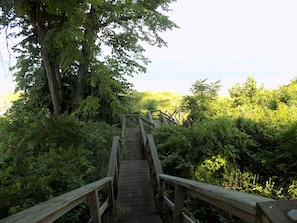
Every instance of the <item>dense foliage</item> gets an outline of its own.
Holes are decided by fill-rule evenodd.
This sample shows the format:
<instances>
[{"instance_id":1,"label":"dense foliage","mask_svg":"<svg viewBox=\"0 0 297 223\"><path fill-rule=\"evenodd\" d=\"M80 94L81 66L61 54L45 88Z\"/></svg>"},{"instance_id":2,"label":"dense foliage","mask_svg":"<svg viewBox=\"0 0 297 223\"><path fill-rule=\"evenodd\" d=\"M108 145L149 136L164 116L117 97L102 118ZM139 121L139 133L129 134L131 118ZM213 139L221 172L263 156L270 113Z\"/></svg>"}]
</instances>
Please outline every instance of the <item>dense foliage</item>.
<instances>
[{"instance_id":1,"label":"dense foliage","mask_svg":"<svg viewBox=\"0 0 297 223\"><path fill-rule=\"evenodd\" d=\"M254 79L250 76L245 83L236 85L230 89L230 97L221 99L214 94L208 94L209 90L217 90L214 84L207 84L205 80L196 82L193 86L195 90L192 95L184 97L182 105L188 117L183 126L165 126L155 129L154 134L163 167L166 173L218 185L237 190L261 195L277 199L297 199L297 183L296 172L297 162L295 158L296 153L297 115L296 99L297 95L297 80L292 80L290 84L282 86L276 90L266 90L263 85L258 87ZM188 208L191 215L203 222L212 222L220 220L222 222L230 222L230 216L208 206L204 202L188 199ZM196 89L206 91L204 95ZM198 92L200 99L196 96ZM208 97L203 99L200 97Z\"/></svg>"},{"instance_id":2,"label":"dense foliage","mask_svg":"<svg viewBox=\"0 0 297 223\"><path fill-rule=\"evenodd\" d=\"M144 44L161 47L167 44L160 36L160 32L177 27L165 14L174 0L118 1L97 0L93 1L81 0L76 1L70 0L0 0L0 30L4 29L8 38L15 38L20 43L12 49L17 56L17 62L13 70L17 86L16 90L22 93L7 114L0 118L0 218L4 217L77 187L105 176L108 158L113 135L118 133L116 127L110 124L119 124L121 115L131 110L130 100L126 95L132 89L125 76L145 72L148 59L143 56ZM79 211L69 222L81 222L78 217Z\"/></svg>"},{"instance_id":3,"label":"dense foliage","mask_svg":"<svg viewBox=\"0 0 297 223\"><path fill-rule=\"evenodd\" d=\"M179 107L182 100L182 96L180 95L169 92L141 92L133 91L126 97L128 97L131 103L130 112L133 113L137 113L144 114L149 110L159 110L163 111L163 112L167 110L171 113L174 113Z\"/></svg>"},{"instance_id":4,"label":"dense foliage","mask_svg":"<svg viewBox=\"0 0 297 223\"><path fill-rule=\"evenodd\" d=\"M115 115L125 112L126 107L122 95L127 93L130 89L131 85L126 81L125 76L144 72L148 59L142 55L145 50L142 46L144 43L160 47L167 44L160 36L160 32L177 27L164 13L169 10L169 4L175 0L117 1L109 1L101 0L93 1L81 0L77 1L21 0L6 1L2 0L0 4L0 29L12 30L9 37L17 37L23 40L13 49L18 55L15 77L17 84L17 90L25 91L30 96L30 100L35 100L35 106L42 108L46 107L56 116L65 113L76 112L79 117L89 115L93 118L99 118L103 120L110 119Z\"/></svg>"},{"instance_id":5,"label":"dense foliage","mask_svg":"<svg viewBox=\"0 0 297 223\"><path fill-rule=\"evenodd\" d=\"M1 201L0 210L0 218L4 217L41 202L96 180L105 176L106 174L112 139L112 136L119 134L118 129L103 122L84 122L76 120L73 116L61 116L57 119L52 118L49 111L45 110L36 111L33 115L30 111L23 110L22 104L15 104L8 115L0 118L0 147L1 151L0 170L0 197Z\"/></svg>"}]
</instances>

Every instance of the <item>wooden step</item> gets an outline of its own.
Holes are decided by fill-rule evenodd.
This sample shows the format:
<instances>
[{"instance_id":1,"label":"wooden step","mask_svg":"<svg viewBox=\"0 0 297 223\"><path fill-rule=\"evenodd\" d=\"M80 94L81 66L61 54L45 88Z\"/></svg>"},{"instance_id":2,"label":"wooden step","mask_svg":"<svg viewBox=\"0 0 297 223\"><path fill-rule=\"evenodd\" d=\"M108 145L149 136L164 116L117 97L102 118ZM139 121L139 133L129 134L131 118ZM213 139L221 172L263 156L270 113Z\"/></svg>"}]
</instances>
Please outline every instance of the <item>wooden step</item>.
<instances>
[{"instance_id":1,"label":"wooden step","mask_svg":"<svg viewBox=\"0 0 297 223\"><path fill-rule=\"evenodd\" d=\"M121 161L120 165L119 178L119 183L118 200L121 206L125 210L126 214L123 219L122 223L154 223L152 222L160 223L162 222L158 214L157 214L154 196L152 187L150 174L148 162L145 160L129 160L125 161Z\"/></svg>"},{"instance_id":2,"label":"wooden step","mask_svg":"<svg viewBox=\"0 0 297 223\"><path fill-rule=\"evenodd\" d=\"M129 160L135 160L144 159L144 157L142 153L141 145L141 141L140 132L139 128L127 128L126 131L126 135L125 133L126 140L125 147L127 151L127 155L126 159Z\"/></svg>"}]
</instances>

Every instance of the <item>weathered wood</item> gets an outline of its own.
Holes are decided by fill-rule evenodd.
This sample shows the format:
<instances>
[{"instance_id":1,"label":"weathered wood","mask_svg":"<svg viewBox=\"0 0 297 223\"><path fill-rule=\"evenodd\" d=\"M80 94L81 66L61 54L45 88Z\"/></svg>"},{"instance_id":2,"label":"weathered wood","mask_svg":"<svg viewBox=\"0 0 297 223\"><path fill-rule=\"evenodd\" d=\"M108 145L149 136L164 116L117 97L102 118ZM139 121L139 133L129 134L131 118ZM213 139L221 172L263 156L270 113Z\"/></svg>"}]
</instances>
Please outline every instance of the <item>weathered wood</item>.
<instances>
[{"instance_id":1,"label":"weathered wood","mask_svg":"<svg viewBox=\"0 0 297 223\"><path fill-rule=\"evenodd\" d=\"M111 185L113 185L108 187L108 191L110 198L111 198L109 202L110 204L110 208L114 207L113 206L113 203L114 197L117 197L118 184L118 180L119 164L120 154L121 146L120 139L118 136L114 136L113 139L111 151L110 156L108 169L107 173L107 177L112 177L113 179Z\"/></svg>"},{"instance_id":2,"label":"weathered wood","mask_svg":"<svg viewBox=\"0 0 297 223\"><path fill-rule=\"evenodd\" d=\"M117 180L117 177L115 177L114 180L108 183L108 204L110 205L108 205L110 212L113 209L114 205L114 199L117 198L118 183L118 180L115 181L117 181L115 184L114 182L116 178ZM101 213L103 213L102 211Z\"/></svg>"},{"instance_id":3,"label":"weathered wood","mask_svg":"<svg viewBox=\"0 0 297 223\"><path fill-rule=\"evenodd\" d=\"M102 179L69 192L49 200L22 211L8 217L4 219L0 220L1 223L21 223L44 222L52 222L60 217L81 203L85 201L90 193L96 190L100 190L106 187L108 183L112 181L112 177L107 177Z\"/></svg>"},{"instance_id":4,"label":"weathered wood","mask_svg":"<svg viewBox=\"0 0 297 223\"><path fill-rule=\"evenodd\" d=\"M159 193L157 192L160 182L159 184L159 179L158 174L162 174L163 172L161 164L157 151L153 136L149 134L148 136L147 134L147 143L145 147L146 151L146 155L148 162L149 160L150 167L150 171L151 175L154 194L155 194Z\"/></svg>"},{"instance_id":5,"label":"weathered wood","mask_svg":"<svg viewBox=\"0 0 297 223\"><path fill-rule=\"evenodd\" d=\"M255 195L227 189L222 187L203 183L195 181L163 174L160 174L159 177L165 181L168 182L179 185L185 188L186 192L192 195L226 211L246 221L251 222L256 222L256 204L260 202L275 201L272 199Z\"/></svg>"},{"instance_id":6,"label":"weathered wood","mask_svg":"<svg viewBox=\"0 0 297 223\"><path fill-rule=\"evenodd\" d=\"M168 120L164 113L161 112L160 114L162 119L162 123L166 124L166 125L170 124L168 122Z\"/></svg>"},{"instance_id":7,"label":"weathered wood","mask_svg":"<svg viewBox=\"0 0 297 223\"><path fill-rule=\"evenodd\" d=\"M107 177L114 177L116 172L119 170L116 170L118 159L119 148L120 140L118 136L114 136L113 139L111 151L109 162L108 170L107 175Z\"/></svg>"},{"instance_id":8,"label":"weathered wood","mask_svg":"<svg viewBox=\"0 0 297 223\"><path fill-rule=\"evenodd\" d=\"M90 214L92 221L92 223L101 223L100 210L99 205L99 201L98 194L97 190L93 190L93 191L89 193L88 198L88 202L89 206Z\"/></svg>"},{"instance_id":9,"label":"weathered wood","mask_svg":"<svg viewBox=\"0 0 297 223\"><path fill-rule=\"evenodd\" d=\"M175 186L174 204L173 221L173 223L181 223L182 221L182 215L184 203L184 194L185 192L184 187L177 184Z\"/></svg>"},{"instance_id":10,"label":"weathered wood","mask_svg":"<svg viewBox=\"0 0 297 223\"><path fill-rule=\"evenodd\" d=\"M161 164L157 151L153 136L150 134L148 134L147 137L149 146L151 153L152 158L154 165L155 170L157 175L162 174L163 174L163 172Z\"/></svg>"},{"instance_id":11,"label":"weathered wood","mask_svg":"<svg viewBox=\"0 0 297 223\"><path fill-rule=\"evenodd\" d=\"M173 213L175 209L175 205L174 204L168 197L164 196L163 199L165 203L170 209ZM197 222L193 220L187 215L183 212L182 213L183 222L186 223L194 223Z\"/></svg>"},{"instance_id":12,"label":"weathered wood","mask_svg":"<svg viewBox=\"0 0 297 223\"><path fill-rule=\"evenodd\" d=\"M124 218L122 222L150 222L150 220L154 219L153 223L154 222L159 223L160 219L157 213L151 181L148 164L146 160L129 160L121 162L120 173L119 190L119 194L118 199L120 204L125 210L127 214Z\"/></svg>"},{"instance_id":13,"label":"weathered wood","mask_svg":"<svg viewBox=\"0 0 297 223\"><path fill-rule=\"evenodd\" d=\"M153 122L153 119L152 114L150 110L149 109L147 113L148 119L150 122Z\"/></svg>"},{"instance_id":14,"label":"weathered wood","mask_svg":"<svg viewBox=\"0 0 297 223\"><path fill-rule=\"evenodd\" d=\"M128 128L126 131L126 139L127 139L125 143L126 153L125 159L130 160L143 159L144 157L143 151L142 148L141 134L139 128L135 127L133 128Z\"/></svg>"},{"instance_id":15,"label":"weathered wood","mask_svg":"<svg viewBox=\"0 0 297 223\"><path fill-rule=\"evenodd\" d=\"M155 126L154 123L149 120L144 118L140 116L139 119L140 117L140 119L143 123L145 125L151 130L154 129Z\"/></svg>"},{"instance_id":16,"label":"weathered wood","mask_svg":"<svg viewBox=\"0 0 297 223\"><path fill-rule=\"evenodd\" d=\"M147 142L146 132L145 131L142 120L139 118L139 126L141 135L142 143L142 148L144 148Z\"/></svg>"},{"instance_id":17,"label":"weathered wood","mask_svg":"<svg viewBox=\"0 0 297 223\"><path fill-rule=\"evenodd\" d=\"M164 201L171 210L173 212L174 212L175 206L173 202L167 197L165 195L164 200Z\"/></svg>"},{"instance_id":18,"label":"weathered wood","mask_svg":"<svg viewBox=\"0 0 297 223\"><path fill-rule=\"evenodd\" d=\"M287 214L290 210L295 209L297 209L297 200L276 200L278 201L273 201L263 202L257 203L256 207L257 215L257 223L264 223L268 222L275 223L281 222L282 223L297 222L290 219Z\"/></svg>"},{"instance_id":19,"label":"weathered wood","mask_svg":"<svg viewBox=\"0 0 297 223\"><path fill-rule=\"evenodd\" d=\"M100 214L100 218L102 216L109 206L110 202L111 199L108 198L102 205L100 208L99 212Z\"/></svg>"}]
</instances>

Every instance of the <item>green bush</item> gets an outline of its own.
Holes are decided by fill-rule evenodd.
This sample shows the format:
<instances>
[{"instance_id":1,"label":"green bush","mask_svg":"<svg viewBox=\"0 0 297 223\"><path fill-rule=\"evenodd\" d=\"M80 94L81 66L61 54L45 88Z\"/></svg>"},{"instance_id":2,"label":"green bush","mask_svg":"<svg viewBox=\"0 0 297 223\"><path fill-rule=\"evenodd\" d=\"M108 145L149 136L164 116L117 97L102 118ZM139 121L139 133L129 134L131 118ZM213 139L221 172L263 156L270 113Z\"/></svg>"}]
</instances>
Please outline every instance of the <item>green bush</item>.
<instances>
[{"instance_id":1,"label":"green bush","mask_svg":"<svg viewBox=\"0 0 297 223\"><path fill-rule=\"evenodd\" d=\"M80 122L71 116L61 116L56 119L51 118L46 111L42 110L35 114L23 113L24 116L16 116L12 113L5 118L1 118L0 131L1 136L0 149L0 198L1 202L0 207L0 218L2 218L54 197L103 177L106 175L112 139L112 136L119 133L118 129L105 123Z\"/></svg>"}]
</instances>

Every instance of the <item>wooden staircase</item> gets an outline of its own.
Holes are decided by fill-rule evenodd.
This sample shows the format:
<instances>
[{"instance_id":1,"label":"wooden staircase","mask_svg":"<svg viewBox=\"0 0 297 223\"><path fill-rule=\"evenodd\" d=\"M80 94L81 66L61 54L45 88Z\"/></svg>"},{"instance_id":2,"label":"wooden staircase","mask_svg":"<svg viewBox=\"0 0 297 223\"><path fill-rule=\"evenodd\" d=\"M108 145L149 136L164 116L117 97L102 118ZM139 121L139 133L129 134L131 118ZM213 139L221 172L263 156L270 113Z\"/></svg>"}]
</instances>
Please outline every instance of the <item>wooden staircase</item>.
<instances>
[{"instance_id":1,"label":"wooden staircase","mask_svg":"<svg viewBox=\"0 0 297 223\"><path fill-rule=\"evenodd\" d=\"M120 162L119 178L118 193L118 200L121 207L124 208L125 215L121 222L124 223L160 223L162 222L159 215L157 213L153 191L151 180L150 171L148 163L144 158L142 153L140 137L140 133L138 128L126 128L126 142L125 146L127 151L126 159Z\"/></svg>"}]
</instances>

